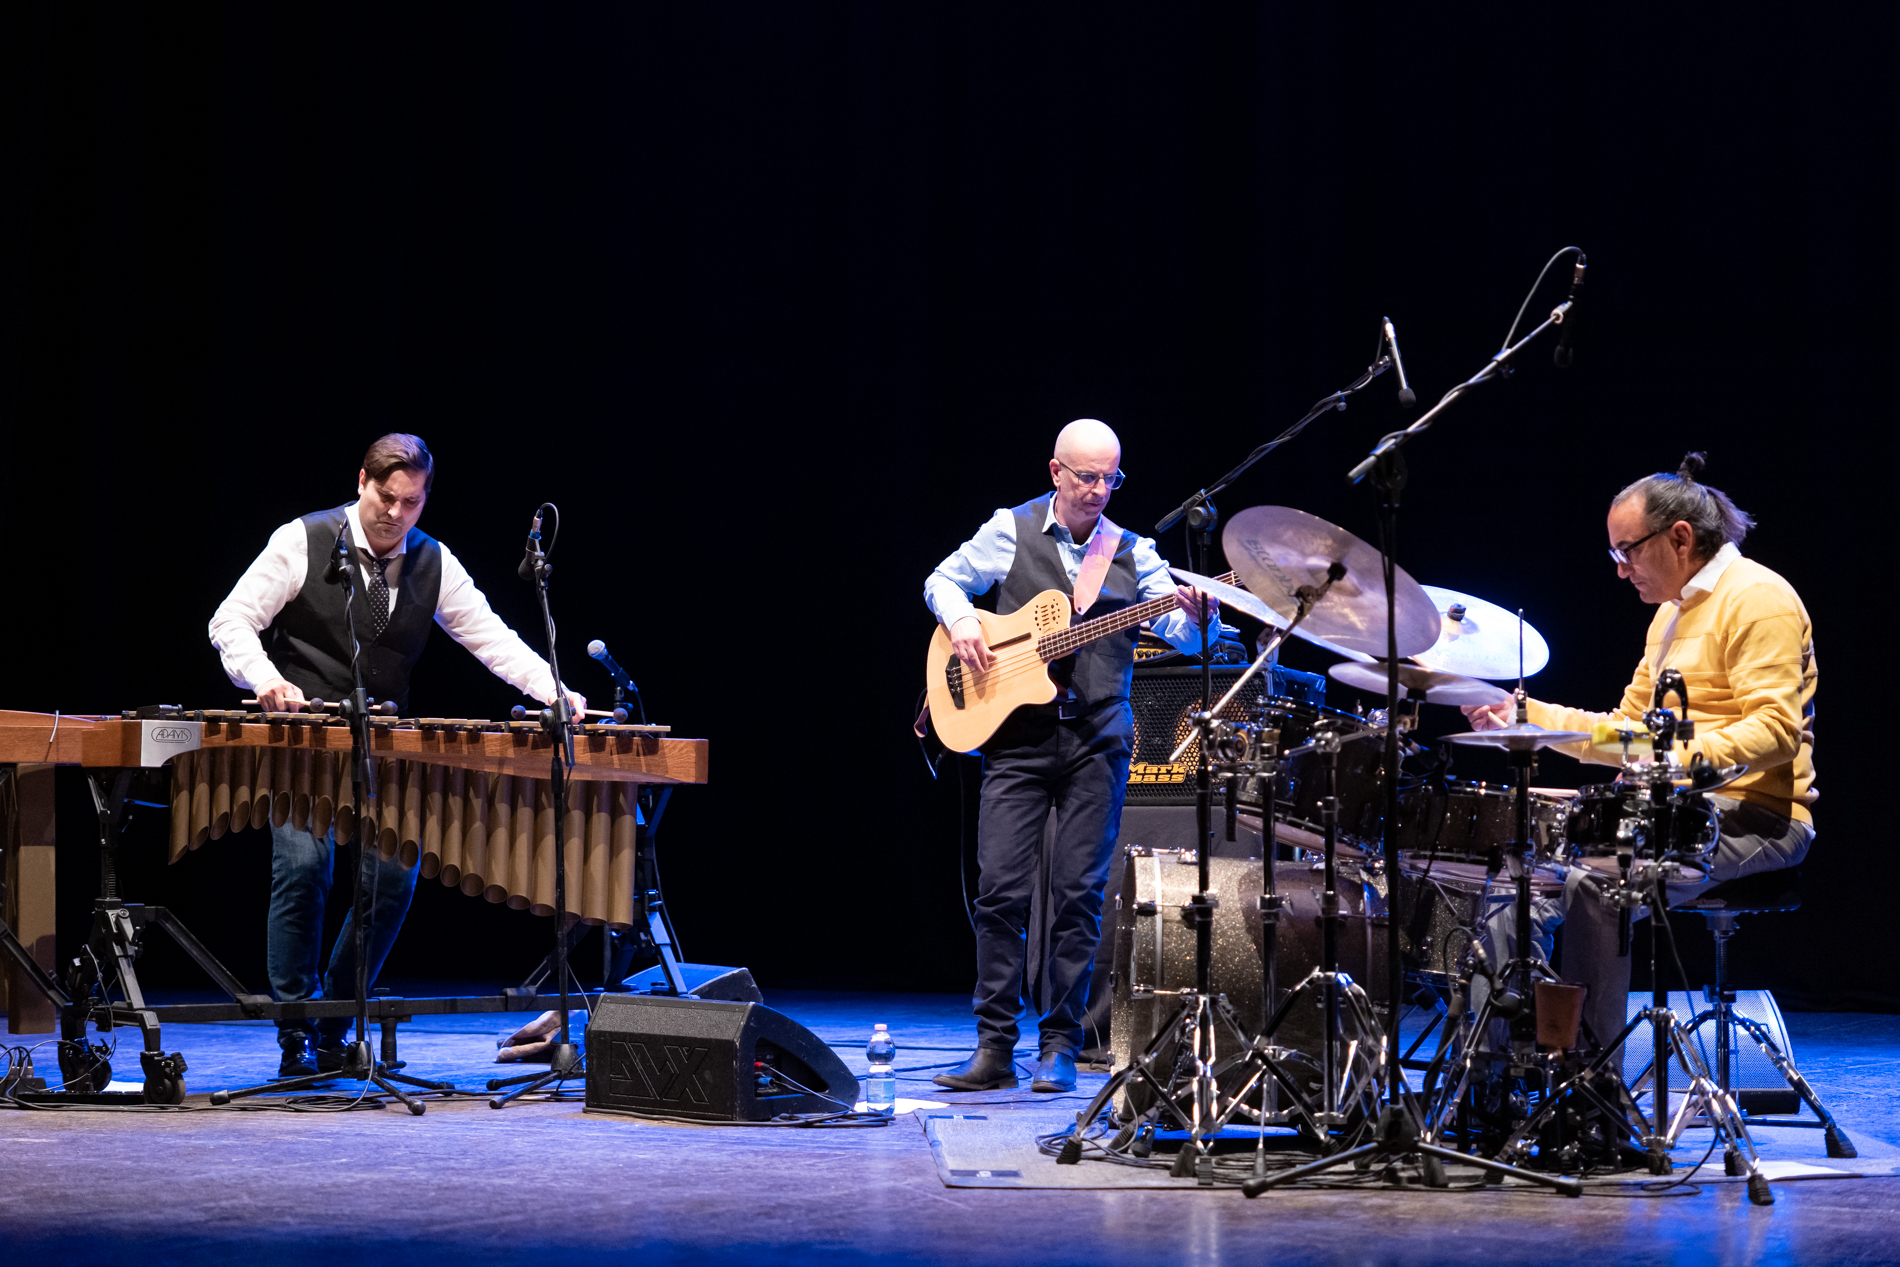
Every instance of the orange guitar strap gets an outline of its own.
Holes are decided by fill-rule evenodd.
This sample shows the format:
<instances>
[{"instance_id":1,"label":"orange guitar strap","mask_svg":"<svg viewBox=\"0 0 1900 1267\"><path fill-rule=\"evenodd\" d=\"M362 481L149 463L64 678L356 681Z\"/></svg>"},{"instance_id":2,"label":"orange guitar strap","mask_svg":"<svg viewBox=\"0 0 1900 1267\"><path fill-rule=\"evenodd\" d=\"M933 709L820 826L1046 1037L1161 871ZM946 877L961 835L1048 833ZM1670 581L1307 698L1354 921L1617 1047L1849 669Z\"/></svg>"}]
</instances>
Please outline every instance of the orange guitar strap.
<instances>
[{"instance_id":1,"label":"orange guitar strap","mask_svg":"<svg viewBox=\"0 0 1900 1267\"><path fill-rule=\"evenodd\" d=\"M1077 615L1085 613L1097 599L1109 568L1118 552L1122 538L1122 530L1102 515L1074 582L1073 603Z\"/></svg>"}]
</instances>

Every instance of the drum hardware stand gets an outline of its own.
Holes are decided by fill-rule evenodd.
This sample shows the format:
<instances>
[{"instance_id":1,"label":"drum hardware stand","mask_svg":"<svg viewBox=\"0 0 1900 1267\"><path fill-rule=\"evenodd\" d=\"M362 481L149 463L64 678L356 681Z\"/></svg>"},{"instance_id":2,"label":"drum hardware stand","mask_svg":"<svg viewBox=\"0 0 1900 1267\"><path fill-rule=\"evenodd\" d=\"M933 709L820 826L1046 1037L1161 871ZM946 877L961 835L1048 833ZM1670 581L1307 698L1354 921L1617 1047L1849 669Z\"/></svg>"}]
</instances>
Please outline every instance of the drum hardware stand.
<instances>
[{"instance_id":1,"label":"drum hardware stand","mask_svg":"<svg viewBox=\"0 0 1900 1267\"><path fill-rule=\"evenodd\" d=\"M1630 1089L1633 1096L1648 1082L1653 1096L1651 1120L1642 1122L1641 1140L1648 1153L1651 1174L1671 1174L1670 1152L1692 1116L1706 1119L1724 1145L1725 1173L1738 1177L1746 1174L1749 1198L1756 1205L1772 1205L1775 1200L1734 1097L1713 1079L1691 1037L1692 1032L1668 1005L1667 986L1657 964L1658 948L1666 930L1653 930L1650 940L1651 1002L1609 1045L1604 1059L1622 1048L1639 1024L1650 1024L1653 1044L1650 1065ZM1692 739L1695 725L1689 718L1686 686L1680 672L1667 668L1658 674L1652 707L1645 715L1657 764L1667 767L1676 741ZM1647 881L1653 894L1652 920L1666 921L1668 872L1673 863L1667 852L1677 843L1672 839L1644 841L1659 856L1656 865L1644 869L1636 883ZM1674 1058L1688 1079L1681 1108L1670 1117L1669 1064ZM1613 899L1625 914L1640 900L1638 888L1630 883L1627 872ZM1652 781L1652 804L1665 795L1666 782ZM1680 718L1664 705L1671 693L1682 707Z\"/></svg>"},{"instance_id":2,"label":"drum hardware stand","mask_svg":"<svg viewBox=\"0 0 1900 1267\"><path fill-rule=\"evenodd\" d=\"M555 859L554 970L559 994L559 1024L557 1040L550 1051L548 1072L488 1081L489 1091L517 1088L490 1100L490 1108L499 1109L528 1093L584 1075L582 1055L570 1037L566 878L566 823L568 807L568 779L574 765L574 730L577 723L558 668L555 625L550 612L548 590L551 568L546 555L558 538L559 511L552 503L544 503L536 511L519 575L534 586L543 621L554 699L541 715L542 725L554 739L550 774L555 816ZM553 511L554 527L547 552L542 548L540 528L545 511Z\"/></svg>"},{"instance_id":3,"label":"drum hardware stand","mask_svg":"<svg viewBox=\"0 0 1900 1267\"><path fill-rule=\"evenodd\" d=\"M1787 1083L1814 1112L1818 1120L1811 1122L1797 1119L1753 1118L1755 1126L1824 1130L1827 1155L1833 1158L1857 1158L1857 1148L1763 1024L1735 1010L1736 995L1733 987L1727 984L1727 942L1733 931L1734 915L1716 916L1705 910L1696 912L1710 921L1715 933L1716 973L1721 986L1710 995L1704 994L1712 1006L1698 1014L1686 1027L1691 1036L1705 1024L1713 1022L1717 1029L1715 1081L1726 1093L1730 1088L1732 1026L1744 1029Z\"/></svg>"},{"instance_id":4,"label":"drum hardware stand","mask_svg":"<svg viewBox=\"0 0 1900 1267\"><path fill-rule=\"evenodd\" d=\"M1388 1005L1385 1070L1389 1081L1389 1096L1373 1142L1273 1176L1258 1176L1243 1183L1243 1192L1249 1197L1348 1163L1402 1163L1417 1155L1426 1183L1442 1187L1445 1160L1476 1165L1492 1174L1507 1175L1554 1188L1568 1197L1582 1195L1579 1181L1525 1170L1444 1148L1429 1137L1424 1118L1404 1078L1398 1026L1404 976L1397 936L1388 937ZM1399 500L1407 478L1398 447L1424 430L1456 399L1479 384L1508 373L1510 359L1551 325L1560 324L1573 308L1568 300L1518 343L1509 342L1473 377L1449 390L1438 403L1404 430L1386 435L1348 475L1349 482L1358 483L1371 473L1381 496L1380 545L1387 610L1387 717L1396 718L1400 696L1396 620L1396 567ZM1399 876L1397 777L1400 753L1398 726L1389 723L1386 732L1384 850L1387 874ZM1527 789L1520 794L1528 818Z\"/></svg>"},{"instance_id":5,"label":"drum hardware stand","mask_svg":"<svg viewBox=\"0 0 1900 1267\"><path fill-rule=\"evenodd\" d=\"M678 939L662 896L653 841L674 787L641 783L637 794L640 822L636 828L635 889L640 901L641 927L626 934L605 932L603 944L603 990L611 988L633 972L636 961L648 957L661 968L668 992L677 996L689 993L689 985L680 967L682 961ZM646 722L643 697L629 675L607 651L604 643L598 640L589 643L588 654L600 662L614 682L614 706L636 712L642 724ZM544 964L544 971L552 971L552 963Z\"/></svg>"},{"instance_id":6,"label":"drum hardware stand","mask_svg":"<svg viewBox=\"0 0 1900 1267\"><path fill-rule=\"evenodd\" d=\"M356 812L353 827L357 851L353 889L355 970L355 1041L345 1046L339 1070L278 1080L241 1090L214 1092L210 1098L213 1106L260 1094L297 1091L334 1080L354 1080L372 1083L404 1104L415 1117L423 1115L427 1106L397 1087L398 1082L430 1091L455 1091L453 1084L422 1079L396 1072L373 1058L368 1037L368 934L375 901L374 878L366 888L363 875L369 850L377 848L367 826L377 794L370 720L372 711L381 711L369 699L363 679L353 605L355 566L347 519L337 533L325 579L341 586L354 687L339 711L349 722L352 738L350 767Z\"/></svg>"},{"instance_id":7,"label":"drum hardware stand","mask_svg":"<svg viewBox=\"0 0 1900 1267\"><path fill-rule=\"evenodd\" d=\"M1196 933L1196 983L1193 989L1174 992L1183 1002L1139 1057L1114 1074L1077 1118L1076 1125L1057 1157L1058 1164L1078 1164L1083 1133L1125 1085L1138 1078L1156 1096L1155 1112L1165 1111L1190 1136L1177 1154L1172 1174L1212 1182L1212 1140L1245 1106L1247 1095L1260 1088L1262 1123L1268 1117L1266 1080L1268 1076L1293 1099L1292 1114L1323 1142L1331 1101L1317 1113L1282 1064L1288 1053L1242 1031L1226 999L1212 991L1212 922L1219 895L1210 892L1213 837L1211 799L1212 757L1222 740L1219 713L1263 666L1346 571L1336 562L1322 585L1301 587L1296 596L1299 605L1286 630L1277 630L1267 646L1218 703L1211 704L1210 623L1203 612L1203 708L1192 716L1194 730L1169 759L1178 762L1188 745L1199 738L1197 785L1198 865L1197 890L1181 911ZM1216 1062L1216 1021L1224 1022L1247 1049L1229 1061ZM1218 1077L1244 1065L1253 1067L1236 1096L1222 1094ZM1211 530L1213 507L1201 504L1188 513L1204 534ZM1143 1137L1133 1124L1116 1140L1115 1148L1139 1142ZM1175 1052L1173 1067L1164 1074L1155 1067L1163 1052ZM1236 815L1231 776L1228 818ZM1333 924L1327 924L1328 946L1335 946ZM1182 1061L1182 1052L1192 1052L1191 1061ZM1185 1113L1178 1104L1184 1098L1189 1104Z\"/></svg>"}]
</instances>

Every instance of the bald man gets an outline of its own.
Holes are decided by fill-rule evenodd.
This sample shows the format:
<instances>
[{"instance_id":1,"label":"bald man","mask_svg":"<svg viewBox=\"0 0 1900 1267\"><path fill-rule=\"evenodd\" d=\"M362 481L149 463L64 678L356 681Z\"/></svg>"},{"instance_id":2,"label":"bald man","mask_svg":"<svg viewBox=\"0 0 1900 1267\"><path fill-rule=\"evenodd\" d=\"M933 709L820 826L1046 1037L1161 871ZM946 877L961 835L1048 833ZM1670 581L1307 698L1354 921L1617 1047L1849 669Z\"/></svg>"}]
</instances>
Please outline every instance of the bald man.
<instances>
[{"instance_id":1,"label":"bald man","mask_svg":"<svg viewBox=\"0 0 1900 1267\"><path fill-rule=\"evenodd\" d=\"M1055 703L1016 711L982 749L984 764L978 831L977 980L973 1003L979 1039L971 1059L934 1081L955 1090L984 1090L1018 1085L1013 1055L1023 1008L1026 927L1048 813L1057 815L1048 873L1050 998L1040 1024L1040 1058L1031 1089L1049 1093L1073 1090L1108 869L1118 833L1132 747L1133 723L1129 695L1137 629L1094 641L1049 666L1059 690ZM970 600L1000 585L995 610L1006 615L1049 588L1083 596L1084 619L1173 593L1177 608L1154 624L1154 632L1186 652L1200 649L1199 620L1217 616L1217 606L1197 591L1175 586L1152 540L1115 526L1103 512L1122 479L1119 439L1102 421L1081 418L1061 430L1047 470L1054 489L1011 509L1000 509L925 582L925 602L949 632L957 657L986 671L995 663Z\"/></svg>"}]
</instances>

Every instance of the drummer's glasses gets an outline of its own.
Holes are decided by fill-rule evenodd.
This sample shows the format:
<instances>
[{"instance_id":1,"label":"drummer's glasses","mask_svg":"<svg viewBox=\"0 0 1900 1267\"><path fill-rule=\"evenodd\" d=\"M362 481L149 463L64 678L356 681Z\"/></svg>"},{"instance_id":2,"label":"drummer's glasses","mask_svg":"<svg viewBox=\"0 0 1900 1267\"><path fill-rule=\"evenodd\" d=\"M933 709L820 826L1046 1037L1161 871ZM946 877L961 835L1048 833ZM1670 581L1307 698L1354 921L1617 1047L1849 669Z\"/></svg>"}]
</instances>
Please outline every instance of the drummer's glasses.
<instances>
[{"instance_id":1,"label":"drummer's glasses","mask_svg":"<svg viewBox=\"0 0 1900 1267\"><path fill-rule=\"evenodd\" d=\"M1608 552L1613 561L1620 566L1626 566L1630 564L1630 554L1647 541L1665 531L1665 529L1657 529L1644 537L1619 547L1609 547Z\"/></svg>"},{"instance_id":2,"label":"drummer's glasses","mask_svg":"<svg viewBox=\"0 0 1900 1267\"><path fill-rule=\"evenodd\" d=\"M1100 481L1111 491L1121 487L1125 479L1124 473L1119 469L1109 474L1079 471L1058 459L1056 461L1086 487L1091 486Z\"/></svg>"}]
</instances>

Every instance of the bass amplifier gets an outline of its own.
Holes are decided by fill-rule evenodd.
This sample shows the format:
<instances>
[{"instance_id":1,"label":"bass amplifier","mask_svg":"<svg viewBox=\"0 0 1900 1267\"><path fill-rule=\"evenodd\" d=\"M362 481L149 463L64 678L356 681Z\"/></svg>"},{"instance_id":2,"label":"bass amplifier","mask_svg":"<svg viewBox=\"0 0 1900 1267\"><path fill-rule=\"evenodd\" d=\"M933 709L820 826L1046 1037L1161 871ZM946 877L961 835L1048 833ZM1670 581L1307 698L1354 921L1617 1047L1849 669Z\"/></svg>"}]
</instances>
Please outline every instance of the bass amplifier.
<instances>
[{"instance_id":1,"label":"bass amplifier","mask_svg":"<svg viewBox=\"0 0 1900 1267\"><path fill-rule=\"evenodd\" d=\"M587 1027L586 1111L711 1121L764 1121L779 1115L850 1111L858 1099L858 1079L821 1039L788 1017L756 1002L610 994L601 999Z\"/></svg>"},{"instance_id":2,"label":"bass amplifier","mask_svg":"<svg viewBox=\"0 0 1900 1267\"><path fill-rule=\"evenodd\" d=\"M1192 740L1179 761L1169 761L1174 750L1191 732L1191 716L1201 706L1202 682L1200 667L1174 664L1146 668L1138 663L1134 668L1130 696L1134 721L1134 743L1125 803L1132 805L1193 804L1199 753L1199 739ZM1273 665L1253 678L1219 714L1222 719L1246 721L1266 698L1290 698L1316 706L1324 706L1326 677ZM1245 666L1217 665L1211 670L1215 700L1224 696L1245 670Z\"/></svg>"}]
</instances>

